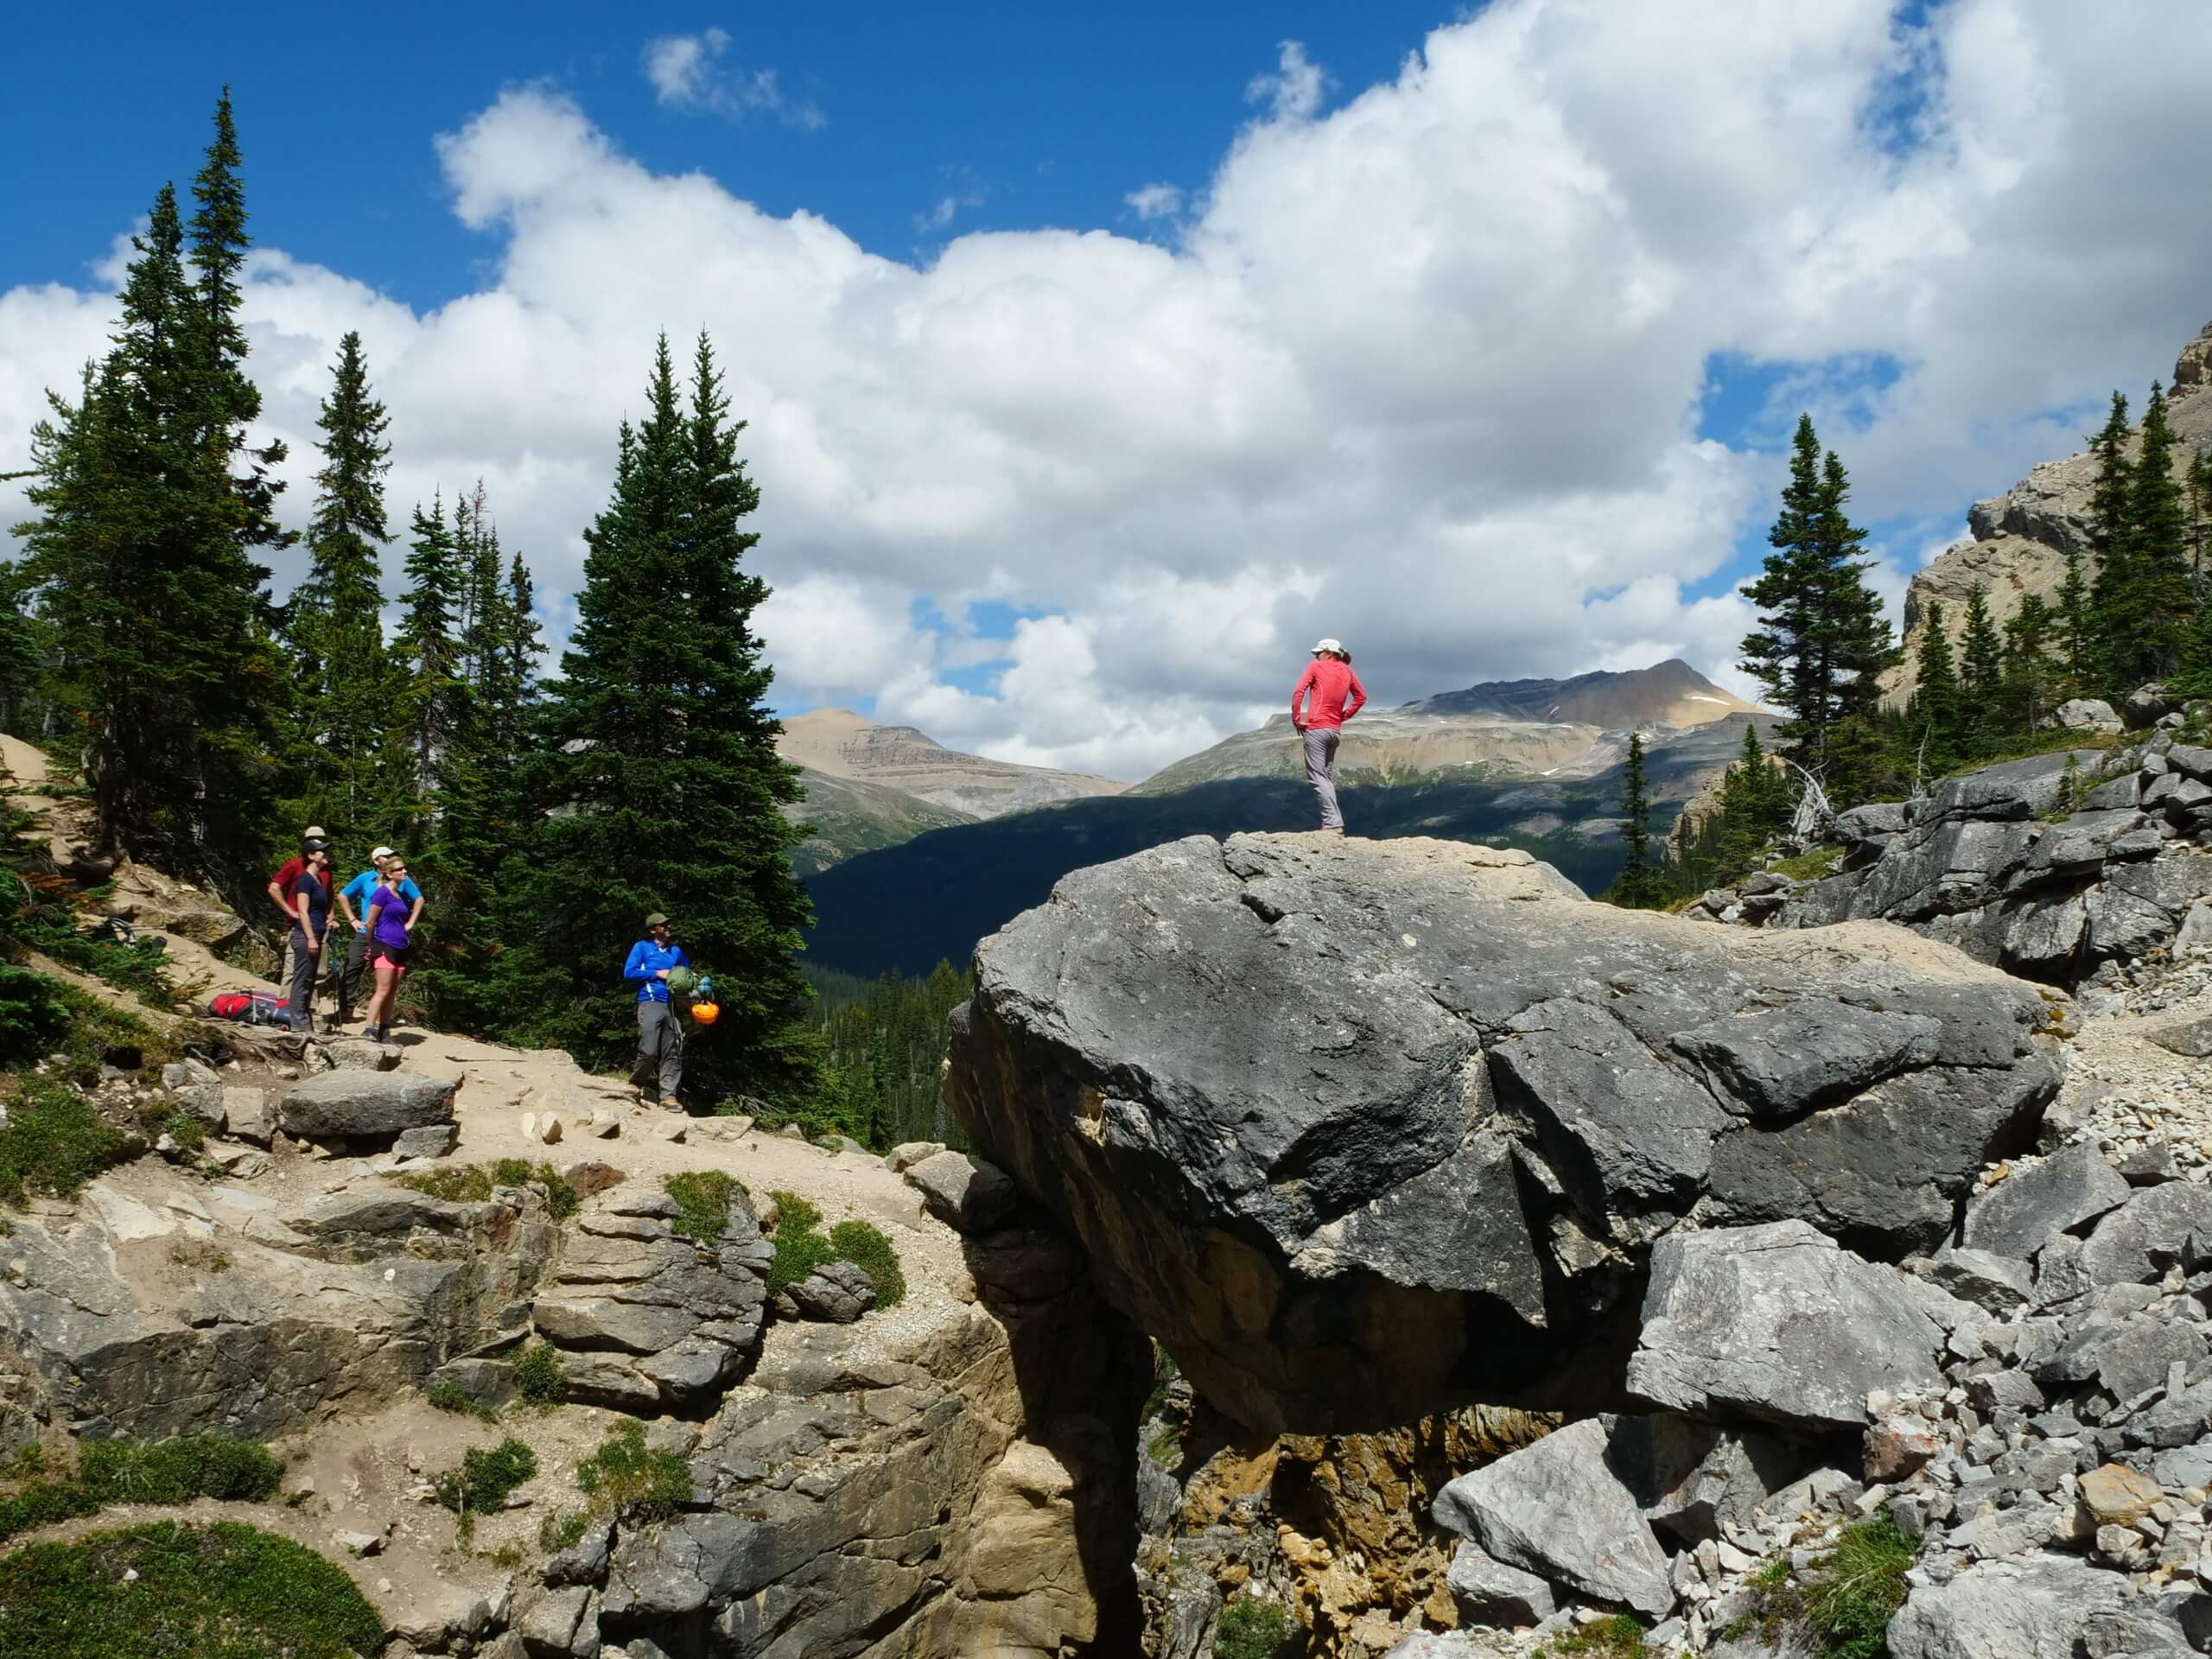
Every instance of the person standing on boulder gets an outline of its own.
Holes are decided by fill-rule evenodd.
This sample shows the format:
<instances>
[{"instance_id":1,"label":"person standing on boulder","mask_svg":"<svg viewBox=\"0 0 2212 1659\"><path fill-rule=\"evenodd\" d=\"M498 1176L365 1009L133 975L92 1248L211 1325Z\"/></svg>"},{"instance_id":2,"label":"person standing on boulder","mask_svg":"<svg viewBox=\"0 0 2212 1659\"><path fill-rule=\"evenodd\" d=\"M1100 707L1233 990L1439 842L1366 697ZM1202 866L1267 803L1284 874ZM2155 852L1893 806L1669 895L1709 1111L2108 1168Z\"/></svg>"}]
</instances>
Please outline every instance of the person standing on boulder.
<instances>
[{"instance_id":1,"label":"person standing on boulder","mask_svg":"<svg viewBox=\"0 0 2212 1659\"><path fill-rule=\"evenodd\" d=\"M671 998L671 975L690 976L690 960L682 948L672 944L668 917L656 911L645 918L645 936L632 946L623 969L626 982L637 986L637 1010L639 1032L638 1058L630 1077L645 1104L677 1107L683 1061L683 1037L680 1015Z\"/></svg>"},{"instance_id":2,"label":"person standing on boulder","mask_svg":"<svg viewBox=\"0 0 2212 1659\"><path fill-rule=\"evenodd\" d=\"M1362 709L1368 696L1351 667L1351 657L1338 639L1325 637L1313 649L1313 660L1294 687L1291 701L1291 715L1294 728L1301 734L1306 772L1319 808L1322 834L1343 835L1344 823L1336 791L1336 765L1342 726Z\"/></svg>"},{"instance_id":3,"label":"person standing on boulder","mask_svg":"<svg viewBox=\"0 0 2212 1659\"><path fill-rule=\"evenodd\" d=\"M294 920L289 943L292 958L289 1010L290 1029L296 1033L313 1033L313 999L328 930L331 893L328 883L329 843L320 838L303 842L300 873L295 879L289 912Z\"/></svg>"}]
</instances>

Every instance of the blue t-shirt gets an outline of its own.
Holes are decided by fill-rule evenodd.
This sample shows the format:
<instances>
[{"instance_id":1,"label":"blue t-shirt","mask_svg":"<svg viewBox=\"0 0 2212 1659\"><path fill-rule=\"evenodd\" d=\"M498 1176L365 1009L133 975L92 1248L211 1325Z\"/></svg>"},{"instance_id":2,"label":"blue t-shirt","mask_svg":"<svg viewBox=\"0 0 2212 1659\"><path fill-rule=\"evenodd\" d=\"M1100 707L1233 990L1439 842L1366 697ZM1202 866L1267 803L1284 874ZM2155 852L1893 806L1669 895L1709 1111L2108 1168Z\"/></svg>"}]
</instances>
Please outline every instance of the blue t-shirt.
<instances>
[{"instance_id":1,"label":"blue t-shirt","mask_svg":"<svg viewBox=\"0 0 2212 1659\"><path fill-rule=\"evenodd\" d=\"M636 942L625 964L624 976L626 982L639 984L638 1001L667 1002L670 999L666 982L657 977L661 969L689 965L688 958L681 946L659 947L648 938Z\"/></svg>"},{"instance_id":2,"label":"blue t-shirt","mask_svg":"<svg viewBox=\"0 0 2212 1659\"><path fill-rule=\"evenodd\" d=\"M377 873L371 868L357 876L342 889L341 896L350 903L355 914L365 927L367 906L378 883ZM423 896L411 877L404 880L399 890L400 895L410 906Z\"/></svg>"},{"instance_id":3,"label":"blue t-shirt","mask_svg":"<svg viewBox=\"0 0 2212 1659\"><path fill-rule=\"evenodd\" d=\"M304 912L302 918L309 931L319 937L327 926L331 902L328 889L321 879L312 872L303 872L293 889L296 911Z\"/></svg>"}]
</instances>

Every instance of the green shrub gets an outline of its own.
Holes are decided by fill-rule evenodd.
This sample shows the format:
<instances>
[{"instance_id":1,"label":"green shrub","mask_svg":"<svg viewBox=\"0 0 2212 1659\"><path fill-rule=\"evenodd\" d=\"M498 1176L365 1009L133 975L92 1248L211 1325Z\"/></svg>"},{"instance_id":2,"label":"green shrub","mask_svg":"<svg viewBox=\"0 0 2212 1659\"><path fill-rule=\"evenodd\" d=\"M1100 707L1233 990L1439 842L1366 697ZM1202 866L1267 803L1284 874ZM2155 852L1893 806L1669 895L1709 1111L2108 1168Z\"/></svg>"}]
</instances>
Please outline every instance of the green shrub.
<instances>
[{"instance_id":1,"label":"green shrub","mask_svg":"<svg viewBox=\"0 0 2212 1659\"><path fill-rule=\"evenodd\" d=\"M540 1162L535 1165L520 1158L498 1160L493 1167L493 1184L505 1186L537 1186L543 1190L551 1217L556 1221L568 1219L581 1207L581 1198L571 1184L550 1163Z\"/></svg>"},{"instance_id":2,"label":"green shrub","mask_svg":"<svg viewBox=\"0 0 2212 1659\"><path fill-rule=\"evenodd\" d=\"M201 1120L187 1112L178 1111L170 1114L161 1123L160 1133L168 1135L179 1148L189 1153L196 1153L204 1148L207 1137L206 1126Z\"/></svg>"},{"instance_id":3,"label":"green shrub","mask_svg":"<svg viewBox=\"0 0 2212 1659\"><path fill-rule=\"evenodd\" d=\"M91 936L82 931L83 914L67 902L43 896L37 901L18 911L6 929L22 945L133 994L143 1005L164 1011L174 1007L181 993L170 971L173 964L164 948L149 939L126 944L114 939Z\"/></svg>"},{"instance_id":4,"label":"green shrub","mask_svg":"<svg viewBox=\"0 0 2212 1659\"><path fill-rule=\"evenodd\" d=\"M720 1240L727 1229L728 1205L741 1184L726 1172L712 1169L680 1172L665 1177L663 1188L677 1204L681 1211L671 1225L675 1232L709 1245Z\"/></svg>"},{"instance_id":5,"label":"green shrub","mask_svg":"<svg viewBox=\"0 0 2212 1659\"><path fill-rule=\"evenodd\" d=\"M478 1398L457 1382L448 1381L431 1385L424 1391L427 1402L439 1410L476 1417L486 1422L495 1422L499 1417L496 1408Z\"/></svg>"},{"instance_id":6,"label":"green shrub","mask_svg":"<svg viewBox=\"0 0 2212 1659\"><path fill-rule=\"evenodd\" d=\"M0 1126L0 1200L22 1208L30 1192L72 1198L93 1178L124 1158L129 1142L122 1133L102 1122L92 1103L65 1084L45 1077L23 1077L5 1102L6 1119Z\"/></svg>"},{"instance_id":7,"label":"green shrub","mask_svg":"<svg viewBox=\"0 0 2212 1659\"><path fill-rule=\"evenodd\" d=\"M619 1426L597 1450L578 1465L577 1484L604 1511L637 1521L664 1518L691 1501L693 1487L689 1461L674 1451L652 1450L645 1446L643 1424L632 1419Z\"/></svg>"},{"instance_id":8,"label":"green shrub","mask_svg":"<svg viewBox=\"0 0 2212 1659\"><path fill-rule=\"evenodd\" d=\"M518 1395L525 1404L543 1408L556 1406L565 1399L566 1382L564 1371L557 1351L549 1343L539 1341L528 1344L515 1359L514 1367Z\"/></svg>"},{"instance_id":9,"label":"green shrub","mask_svg":"<svg viewBox=\"0 0 2212 1659\"><path fill-rule=\"evenodd\" d=\"M906 1295L906 1285L896 1252L887 1236L874 1224L860 1220L846 1220L830 1228L828 1239L835 1256L855 1263L868 1273L874 1289L874 1306L880 1309L896 1306Z\"/></svg>"},{"instance_id":10,"label":"green shrub","mask_svg":"<svg viewBox=\"0 0 2212 1659\"><path fill-rule=\"evenodd\" d=\"M435 1491L439 1503L457 1513L490 1513L502 1510L510 1493L537 1473L537 1459L530 1447L511 1436L492 1448L472 1447L465 1452L461 1467L441 1478Z\"/></svg>"},{"instance_id":11,"label":"green shrub","mask_svg":"<svg viewBox=\"0 0 2212 1659\"><path fill-rule=\"evenodd\" d=\"M343 1570L300 1545L247 1526L221 1522L206 1529L163 1522L90 1535L68 1544L37 1544L0 1558L0 1655L50 1659L151 1659L155 1656L193 1656L193 1659L361 1659L380 1651L385 1624Z\"/></svg>"},{"instance_id":12,"label":"green shrub","mask_svg":"<svg viewBox=\"0 0 2212 1659\"><path fill-rule=\"evenodd\" d=\"M875 1306L893 1306L905 1298L906 1284L897 1255L887 1236L871 1224L853 1219L836 1224L825 1236L820 1230L822 1216L817 1207L799 1195L779 1189L770 1194L779 1211L767 1287L772 1294L801 1281L817 1268L836 1260L850 1261L868 1272L875 1288Z\"/></svg>"},{"instance_id":13,"label":"green shrub","mask_svg":"<svg viewBox=\"0 0 2212 1659\"><path fill-rule=\"evenodd\" d=\"M1291 1621L1281 1607L1249 1596L1237 1596L1226 1604L1217 1624L1213 1649L1214 1659L1273 1659L1289 1640Z\"/></svg>"},{"instance_id":14,"label":"green shrub","mask_svg":"<svg viewBox=\"0 0 2212 1659\"><path fill-rule=\"evenodd\" d=\"M59 982L34 971L10 965L0 965L0 1065L34 1060L55 1051L69 1028L72 1010L58 992Z\"/></svg>"}]
</instances>

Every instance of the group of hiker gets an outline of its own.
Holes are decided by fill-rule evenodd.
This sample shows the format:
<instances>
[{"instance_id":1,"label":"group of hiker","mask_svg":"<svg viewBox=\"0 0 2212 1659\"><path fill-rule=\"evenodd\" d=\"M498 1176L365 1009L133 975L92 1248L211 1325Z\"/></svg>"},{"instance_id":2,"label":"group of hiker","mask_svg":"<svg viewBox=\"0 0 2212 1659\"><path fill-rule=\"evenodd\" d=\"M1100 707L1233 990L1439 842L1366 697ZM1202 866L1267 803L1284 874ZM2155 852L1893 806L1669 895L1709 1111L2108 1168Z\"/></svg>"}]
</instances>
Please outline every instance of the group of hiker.
<instances>
[{"instance_id":1,"label":"group of hiker","mask_svg":"<svg viewBox=\"0 0 2212 1659\"><path fill-rule=\"evenodd\" d=\"M289 963L289 1024L296 1033L313 1031L313 1002L317 983L328 977L337 983L339 1023L351 1023L365 972L372 976L373 986L365 1014L366 1035L378 1041L385 1039L395 1014L397 990L408 970L414 937L425 903L421 889L410 877L404 858L387 845L373 849L371 867L334 891L331 843L321 827L310 824L303 833L300 854L282 866L269 883L268 893L289 923L287 952ZM334 908L351 931L343 967L332 967Z\"/></svg>"},{"instance_id":2,"label":"group of hiker","mask_svg":"<svg viewBox=\"0 0 2212 1659\"><path fill-rule=\"evenodd\" d=\"M374 981L364 1016L365 1037L386 1041L396 1014L397 994L409 970L425 901L401 854L383 844L372 849L370 865L341 887L334 887L332 844L321 825L307 826L299 853L276 871L266 891L289 924L287 1024L296 1033L314 1032L313 1002L319 983L335 982L338 1025L352 1023L365 973ZM625 982L636 986L639 1047L631 1077L646 1104L675 1106L683 1071L684 1012L703 1023L712 1022L716 1007L691 993L710 988L695 976L683 948L673 944L669 917L657 911L645 918L645 936L631 950L622 971ZM343 964L334 967L332 935L340 917L349 931Z\"/></svg>"}]
</instances>

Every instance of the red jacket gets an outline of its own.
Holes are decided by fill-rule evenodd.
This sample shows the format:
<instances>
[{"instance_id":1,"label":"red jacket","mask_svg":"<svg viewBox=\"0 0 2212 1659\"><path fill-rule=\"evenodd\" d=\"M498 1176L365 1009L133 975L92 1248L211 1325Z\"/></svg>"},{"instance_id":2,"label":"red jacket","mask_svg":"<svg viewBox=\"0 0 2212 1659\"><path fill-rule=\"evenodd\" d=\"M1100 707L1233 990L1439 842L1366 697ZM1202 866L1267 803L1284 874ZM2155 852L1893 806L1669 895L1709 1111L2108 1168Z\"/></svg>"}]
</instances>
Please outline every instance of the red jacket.
<instances>
[{"instance_id":1,"label":"red jacket","mask_svg":"<svg viewBox=\"0 0 2212 1659\"><path fill-rule=\"evenodd\" d=\"M1290 704L1293 723L1308 728L1338 728L1359 711L1368 696L1349 664L1327 657L1315 659L1304 672L1294 689ZM1300 708L1310 688L1312 694L1311 705L1301 715Z\"/></svg>"}]
</instances>

